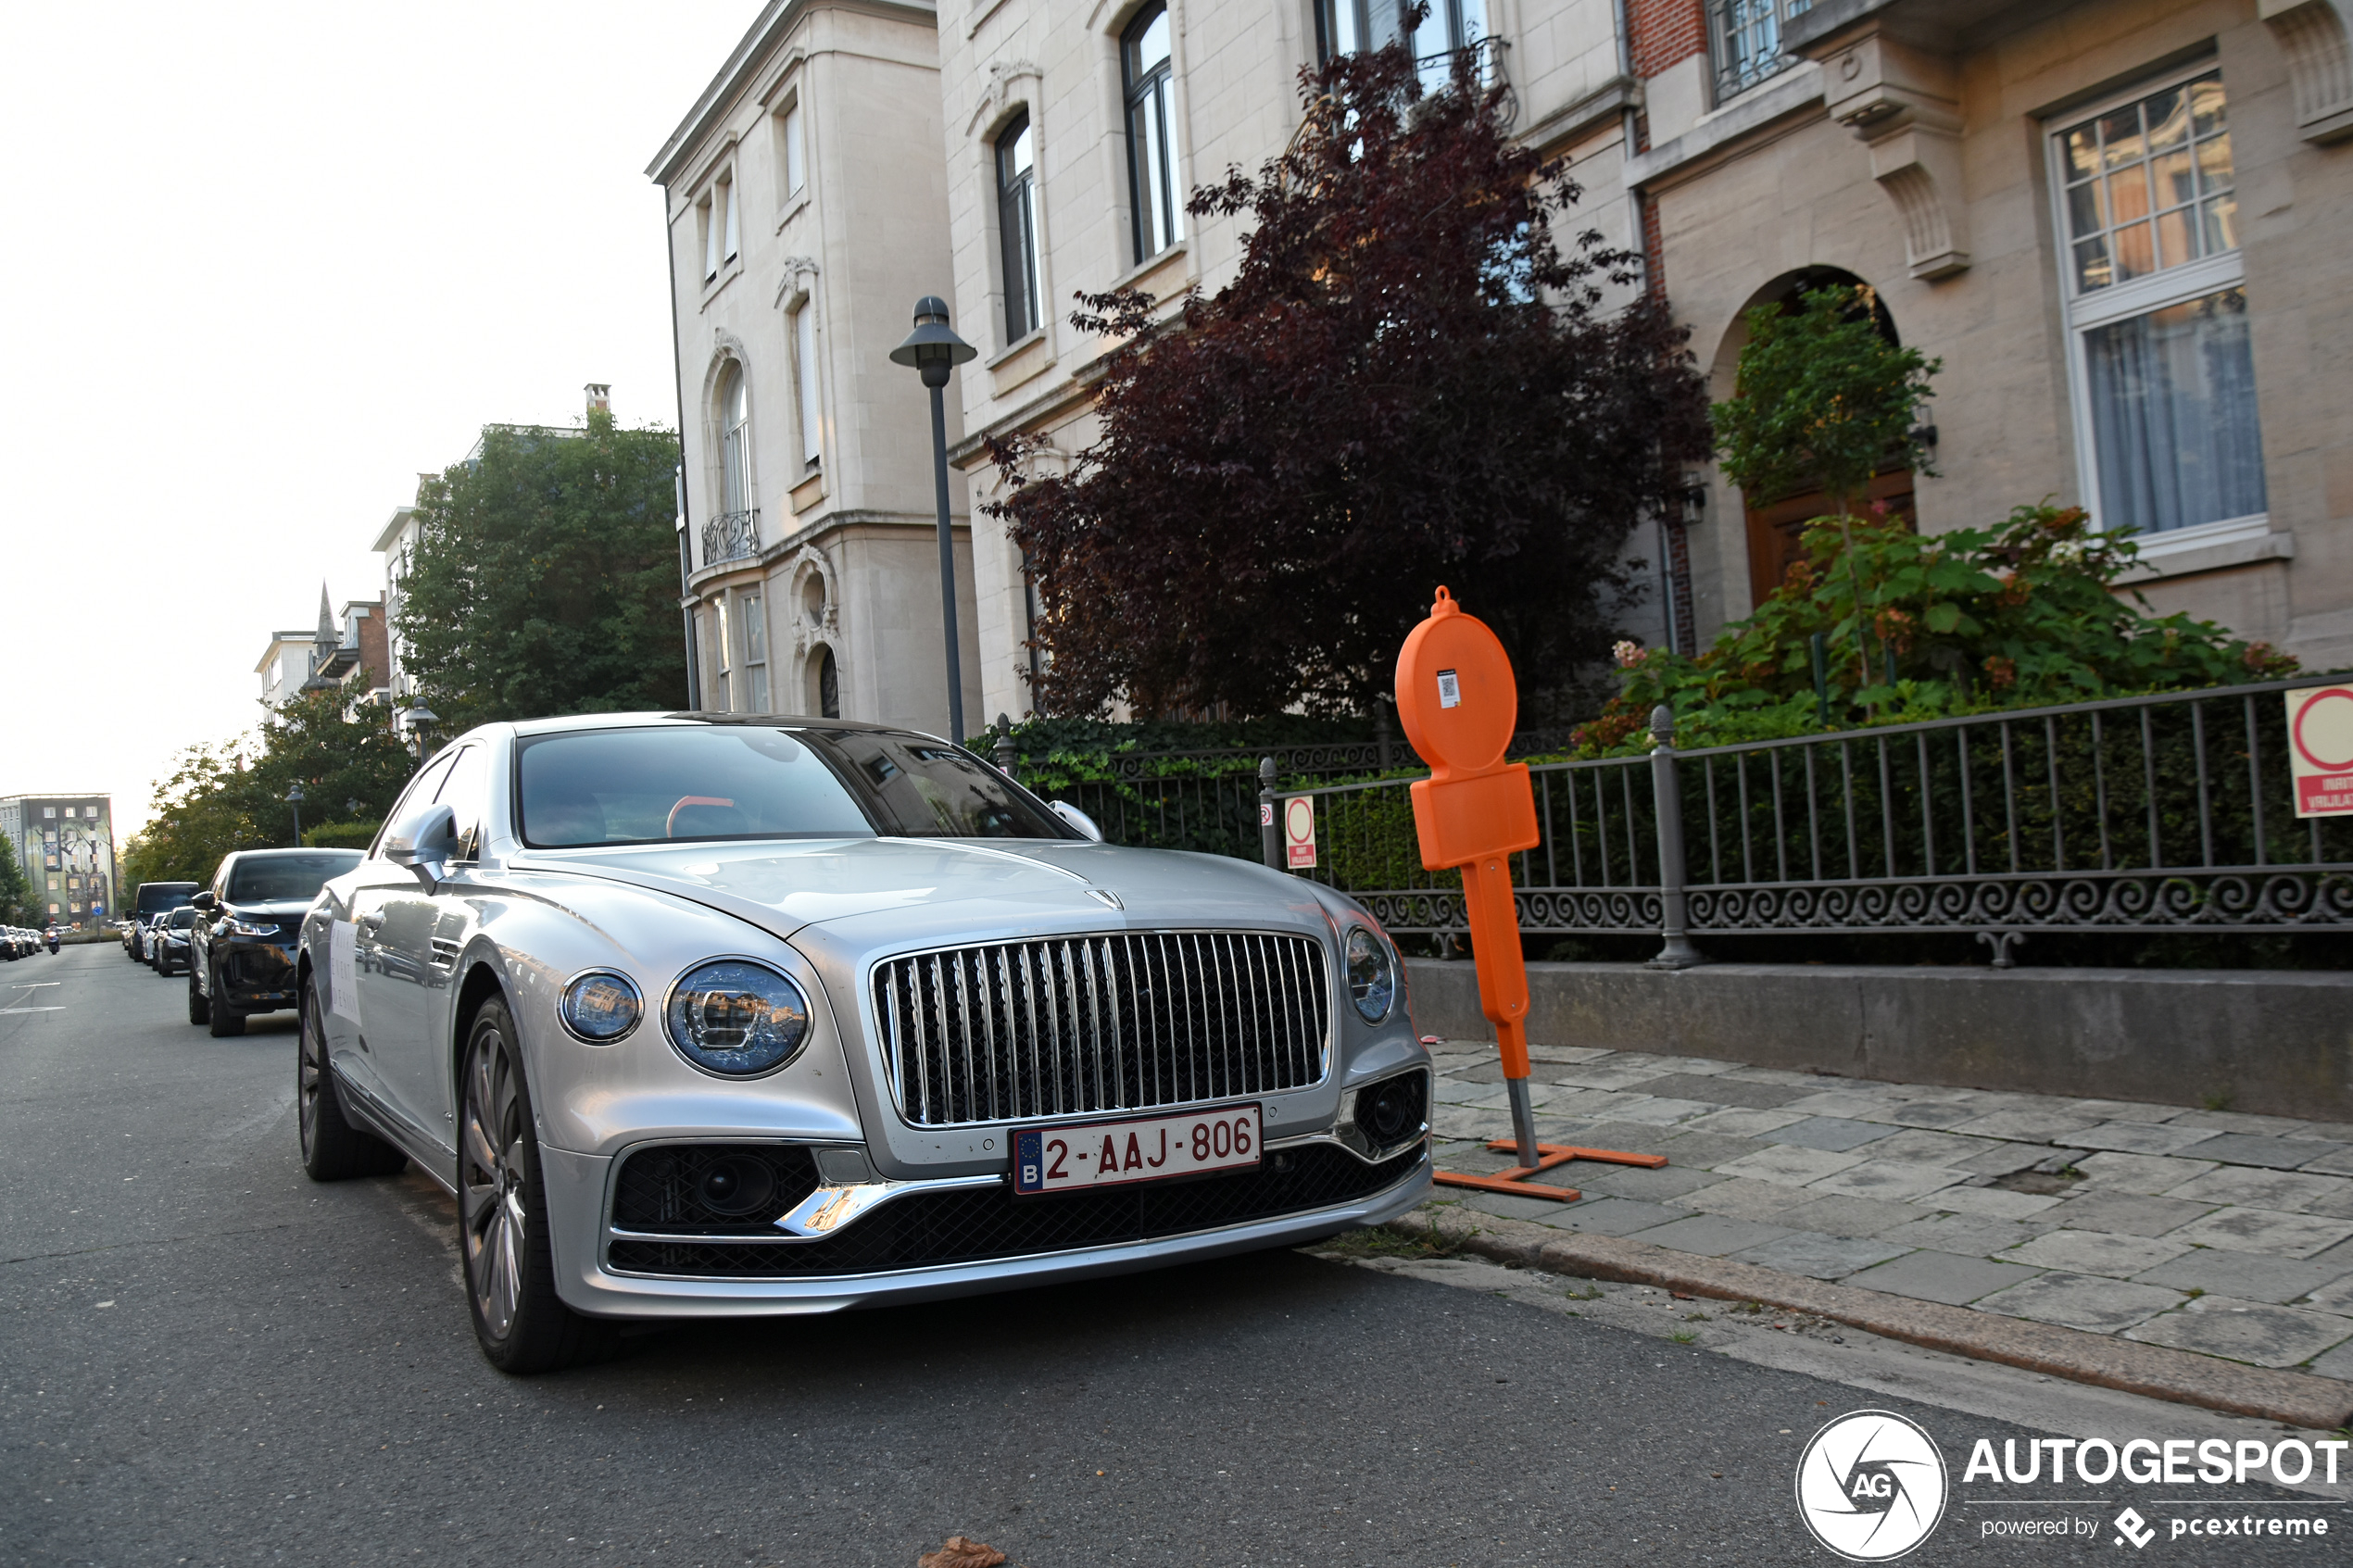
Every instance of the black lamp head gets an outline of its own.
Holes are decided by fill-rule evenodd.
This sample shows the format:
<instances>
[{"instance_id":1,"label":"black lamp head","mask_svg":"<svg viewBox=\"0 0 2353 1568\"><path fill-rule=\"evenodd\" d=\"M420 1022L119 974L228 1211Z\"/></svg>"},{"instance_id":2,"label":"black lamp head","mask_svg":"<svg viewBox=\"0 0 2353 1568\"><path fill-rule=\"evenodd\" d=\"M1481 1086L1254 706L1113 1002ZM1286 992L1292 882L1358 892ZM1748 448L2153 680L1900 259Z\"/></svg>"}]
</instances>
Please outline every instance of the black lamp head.
<instances>
[{"instance_id":1,"label":"black lamp head","mask_svg":"<svg viewBox=\"0 0 2353 1568\"><path fill-rule=\"evenodd\" d=\"M918 369L926 387L944 386L953 367L976 358L978 350L959 337L950 326L947 303L938 296L925 296L916 303L913 332L888 355L892 362Z\"/></svg>"}]
</instances>

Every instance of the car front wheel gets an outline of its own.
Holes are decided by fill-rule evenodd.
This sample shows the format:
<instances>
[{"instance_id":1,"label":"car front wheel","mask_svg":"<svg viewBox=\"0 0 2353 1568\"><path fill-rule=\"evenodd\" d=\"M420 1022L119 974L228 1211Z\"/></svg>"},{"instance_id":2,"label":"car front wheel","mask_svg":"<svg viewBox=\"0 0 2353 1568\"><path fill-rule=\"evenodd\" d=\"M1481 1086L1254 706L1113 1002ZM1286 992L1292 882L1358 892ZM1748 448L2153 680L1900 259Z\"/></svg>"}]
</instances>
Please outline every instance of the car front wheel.
<instances>
[{"instance_id":1,"label":"car front wheel","mask_svg":"<svg viewBox=\"0 0 2353 1568\"><path fill-rule=\"evenodd\" d=\"M557 1296L542 1173L513 1021L504 1002L495 999L483 1005L472 1022L462 1068L459 1171L460 1246L472 1320L483 1354L501 1371L525 1375L604 1358L618 1343L613 1325L573 1312Z\"/></svg>"},{"instance_id":2,"label":"car front wheel","mask_svg":"<svg viewBox=\"0 0 2353 1568\"><path fill-rule=\"evenodd\" d=\"M223 988L218 971L211 971L212 983L206 1021L210 1035L216 1037L238 1036L245 1034L245 1019L242 1012L223 998Z\"/></svg>"}]
</instances>

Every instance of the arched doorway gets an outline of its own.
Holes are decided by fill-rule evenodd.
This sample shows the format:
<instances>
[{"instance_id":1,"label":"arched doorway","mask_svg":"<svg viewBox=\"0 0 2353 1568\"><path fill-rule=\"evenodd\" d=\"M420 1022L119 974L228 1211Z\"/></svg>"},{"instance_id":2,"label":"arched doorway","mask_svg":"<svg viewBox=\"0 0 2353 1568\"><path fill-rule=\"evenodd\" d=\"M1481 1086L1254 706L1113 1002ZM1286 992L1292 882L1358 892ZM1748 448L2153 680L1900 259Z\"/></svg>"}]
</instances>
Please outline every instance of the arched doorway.
<instances>
[{"instance_id":1,"label":"arched doorway","mask_svg":"<svg viewBox=\"0 0 2353 1568\"><path fill-rule=\"evenodd\" d=\"M810 707L820 717L833 719L842 718L837 665L832 649L827 645L818 644L809 654L807 665Z\"/></svg>"},{"instance_id":2,"label":"arched doorway","mask_svg":"<svg viewBox=\"0 0 2353 1568\"><path fill-rule=\"evenodd\" d=\"M1801 539L1805 524L1831 511L1832 498L1818 490L1777 496L1743 496L1752 607L1762 603L1786 579L1790 567L1806 557ZM1839 268L1816 265L1783 275L1757 291L1740 311L1719 347L1711 381L1719 399L1731 396L1740 352L1747 341L1745 315L1758 306L1774 305L1794 314L1806 292L1833 285L1866 286L1866 281ZM1873 476L1857 506L1881 506L1916 526L1915 475L1898 460ZM1875 295L1874 320L1881 335L1892 345L1902 343L1885 302Z\"/></svg>"}]
</instances>

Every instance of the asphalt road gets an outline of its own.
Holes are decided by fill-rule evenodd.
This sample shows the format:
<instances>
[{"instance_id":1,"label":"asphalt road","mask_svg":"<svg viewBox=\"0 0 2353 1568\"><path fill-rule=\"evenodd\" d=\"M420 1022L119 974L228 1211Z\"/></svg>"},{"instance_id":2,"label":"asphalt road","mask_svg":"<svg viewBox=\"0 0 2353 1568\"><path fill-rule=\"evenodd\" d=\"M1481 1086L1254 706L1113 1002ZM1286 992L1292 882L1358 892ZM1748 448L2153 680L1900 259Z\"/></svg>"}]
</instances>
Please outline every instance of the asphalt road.
<instances>
[{"instance_id":1,"label":"asphalt road","mask_svg":"<svg viewBox=\"0 0 2353 1568\"><path fill-rule=\"evenodd\" d=\"M995 1544L1028 1568L1137 1564L1831 1563L1798 1522L1791 1493L1799 1447L1829 1418L1866 1405L1899 1409L1930 1427L1956 1472L1975 1439L2031 1436L2017 1425L1905 1402L1464 1289L1283 1252L1091 1285L862 1314L661 1331L607 1366L528 1381L504 1378L476 1356L458 1281L449 1206L422 1176L314 1186L296 1164L292 1015L256 1020L245 1039L217 1040L182 1022L182 987L94 946L0 968L0 1564L606 1563L910 1565L953 1532ZM1976 1515L1957 1512L1910 1562L2113 1562L2111 1539L1984 1540ZM2169 1561L2314 1562L2344 1555L2343 1534L2328 1541L2155 1544Z\"/></svg>"}]
</instances>

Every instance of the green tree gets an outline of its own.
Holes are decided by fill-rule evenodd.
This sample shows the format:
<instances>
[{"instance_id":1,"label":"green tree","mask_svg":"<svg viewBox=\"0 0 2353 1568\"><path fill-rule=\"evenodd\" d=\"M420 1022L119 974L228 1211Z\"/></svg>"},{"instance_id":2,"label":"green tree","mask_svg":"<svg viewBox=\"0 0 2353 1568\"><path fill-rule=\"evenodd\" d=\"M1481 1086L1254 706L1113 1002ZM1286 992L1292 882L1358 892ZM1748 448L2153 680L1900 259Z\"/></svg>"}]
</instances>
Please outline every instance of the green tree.
<instances>
[{"instance_id":1,"label":"green tree","mask_svg":"<svg viewBox=\"0 0 2353 1568\"><path fill-rule=\"evenodd\" d=\"M121 872L126 891L150 880L208 881L221 858L234 849L295 846L293 812L284 797L299 782L313 826L331 818L380 816L388 809L415 766L385 707L370 702L346 714L345 690L303 694L268 713L256 733L222 746L190 747L157 793L150 822L123 850Z\"/></svg>"},{"instance_id":2,"label":"green tree","mask_svg":"<svg viewBox=\"0 0 2353 1568\"><path fill-rule=\"evenodd\" d=\"M1892 343L1881 329L1875 291L1841 285L1806 291L1795 312L1767 304L1746 313L1748 339L1739 357L1733 398L1711 408L1721 469L1755 506L1816 489L1827 494L1847 545L1846 562L1854 570L1852 522L1855 505L1874 475L1895 465L1933 476L1919 429L1919 410L1942 363ZM1856 614L1833 629L1832 639L1852 636L1862 686L1871 684L1863 614ZM1858 577L1850 582L1856 607L1867 607Z\"/></svg>"},{"instance_id":3,"label":"green tree","mask_svg":"<svg viewBox=\"0 0 2353 1568\"><path fill-rule=\"evenodd\" d=\"M575 433L498 427L487 430L479 457L454 466L419 490L422 527L394 622L407 645L406 668L448 734L484 721L589 712L683 708L687 696L679 628L673 476L680 447L674 433L658 428L622 430L608 414L591 413L585 429Z\"/></svg>"},{"instance_id":4,"label":"green tree","mask_svg":"<svg viewBox=\"0 0 2353 1568\"><path fill-rule=\"evenodd\" d=\"M32 899L32 887L18 859L13 842L5 836L0 836L0 921L11 923L30 923Z\"/></svg>"}]
</instances>

